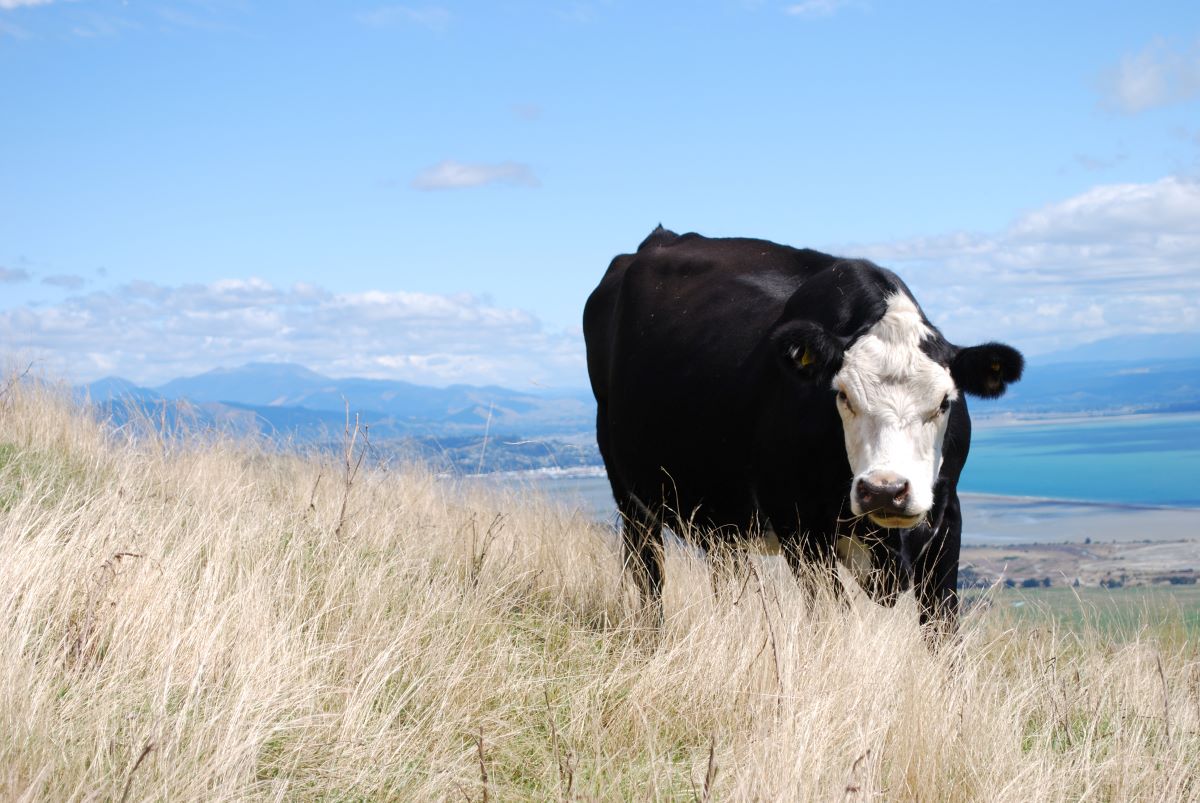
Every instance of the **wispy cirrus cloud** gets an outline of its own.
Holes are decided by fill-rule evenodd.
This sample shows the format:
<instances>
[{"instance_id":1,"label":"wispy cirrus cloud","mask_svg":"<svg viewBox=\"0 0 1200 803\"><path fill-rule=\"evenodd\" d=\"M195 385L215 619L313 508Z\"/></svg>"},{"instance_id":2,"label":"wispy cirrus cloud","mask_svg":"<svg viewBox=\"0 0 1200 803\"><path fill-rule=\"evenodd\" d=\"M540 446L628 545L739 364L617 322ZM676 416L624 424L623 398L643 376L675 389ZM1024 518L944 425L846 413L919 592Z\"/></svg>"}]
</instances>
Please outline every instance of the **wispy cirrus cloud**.
<instances>
[{"instance_id":1,"label":"wispy cirrus cloud","mask_svg":"<svg viewBox=\"0 0 1200 803\"><path fill-rule=\"evenodd\" d=\"M114 289L74 296L56 304L25 305L0 311L0 340L8 350L38 358L48 369L79 382L115 372L148 385L213 367L261 360L299 362L325 374L399 379L438 386L457 382L522 386L528 383L580 386L585 382L583 348L577 333L547 331L536 317L524 310L502 307L473 294L436 294L386 290L342 294L303 282L283 289L257 278L232 278L206 284L165 285L139 280Z\"/></svg>"},{"instance_id":2,"label":"wispy cirrus cloud","mask_svg":"<svg viewBox=\"0 0 1200 803\"><path fill-rule=\"evenodd\" d=\"M0 0L0 10L11 10L23 7L30 7L34 6L47 5L51 4L55 0Z\"/></svg>"},{"instance_id":3,"label":"wispy cirrus cloud","mask_svg":"<svg viewBox=\"0 0 1200 803\"><path fill-rule=\"evenodd\" d=\"M1082 153L1077 153L1074 158L1075 164L1086 171L1097 172L1111 169L1127 161L1129 157L1129 153L1123 150L1114 155L1105 157Z\"/></svg>"},{"instance_id":4,"label":"wispy cirrus cloud","mask_svg":"<svg viewBox=\"0 0 1200 803\"><path fill-rule=\"evenodd\" d=\"M438 6L429 6L387 5L357 14L355 18L362 24L376 28L384 28L402 25L414 25L436 31L445 31L452 22L453 16L448 9Z\"/></svg>"},{"instance_id":5,"label":"wispy cirrus cloud","mask_svg":"<svg viewBox=\"0 0 1200 803\"><path fill-rule=\"evenodd\" d=\"M68 290L76 290L84 286L87 281L84 277L70 274L56 274L42 278L41 283L45 285L57 287Z\"/></svg>"},{"instance_id":6,"label":"wispy cirrus cloud","mask_svg":"<svg viewBox=\"0 0 1200 803\"><path fill-rule=\"evenodd\" d=\"M1099 83L1102 104L1108 108L1128 114L1134 114L1155 108L1189 101L1200 96L1200 42L1193 43L1190 47L1181 50L1173 47L1164 40L1157 40L1140 52L1125 55L1118 64L1100 76Z\"/></svg>"},{"instance_id":7,"label":"wispy cirrus cloud","mask_svg":"<svg viewBox=\"0 0 1200 803\"><path fill-rule=\"evenodd\" d=\"M1115 335L1200 331L1200 186L1200 182L1178 177L1167 177L1151 183L1103 185L1021 216L1001 232L986 234L961 232L846 249L899 270L933 320L952 340L967 343L1003 337L1036 355Z\"/></svg>"},{"instance_id":8,"label":"wispy cirrus cloud","mask_svg":"<svg viewBox=\"0 0 1200 803\"><path fill-rule=\"evenodd\" d=\"M58 18L63 30L78 38L91 39L116 37L134 31L156 30L160 31L189 29L214 33L228 33L240 30L237 23L245 17L246 5L239 0L192 0L167 4L93 3L80 3L75 0L0 0L0 12L26 7L56 5L62 7L63 12ZM0 34L21 38L31 38L34 34L0 17Z\"/></svg>"},{"instance_id":9,"label":"wispy cirrus cloud","mask_svg":"<svg viewBox=\"0 0 1200 803\"><path fill-rule=\"evenodd\" d=\"M532 103L518 103L510 105L510 109L514 116L522 120L531 122L539 120L542 116L543 110L540 105Z\"/></svg>"},{"instance_id":10,"label":"wispy cirrus cloud","mask_svg":"<svg viewBox=\"0 0 1200 803\"><path fill-rule=\"evenodd\" d=\"M29 32L22 27L9 23L0 18L0 36L7 36L16 39L26 39L30 38Z\"/></svg>"},{"instance_id":11,"label":"wispy cirrus cloud","mask_svg":"<svg viewBox=\"0 0 1200 803\"><path fill-rule=\"evenodd\" d=\"M30 280L31 276L27 270L8 268L0 266L0 283L15 283L24 282Z\"/></svg>"},{"instance_id":12,"label":"wispy cirrus cloud","mask_svg":"<svg viewBox=\"0 0 1200 803\"><path fill-rule=\"evenodd\" d=\"M28 30L8 20L0 19L0 38L5 36L17 39L28 39L31 35ZM54 0L0 0L0 12L6 12L15 10L19 8L48 5Z\"/></svg>"},{"instance_id":13,"label":"wispy cirrus cloud","mask_svg":"<svg viewBox=\"0 0 1200 803\"><path fill-rule=\"evenodd\" d=\"M495 184L536 188L540 186L540 181L528 165L515 162L487 163L466 163L453 160L445 160L420 172L411 182L412 187L419 190L436 190L472 188Z\"/></svg>"},{"instance_id":14,"label":"wispy cirrus cloud","mask_svg":"<svg viewBox=\"0 0 1200 803\"><path fill-rule=\"evenodd\" d=\"M784 13L793 16L805 18L811 18L830 17L845 9L855 6L859 4L856 0L802 0L802 2L793 3L784 7Z\"/></svg>"}]
</instances>

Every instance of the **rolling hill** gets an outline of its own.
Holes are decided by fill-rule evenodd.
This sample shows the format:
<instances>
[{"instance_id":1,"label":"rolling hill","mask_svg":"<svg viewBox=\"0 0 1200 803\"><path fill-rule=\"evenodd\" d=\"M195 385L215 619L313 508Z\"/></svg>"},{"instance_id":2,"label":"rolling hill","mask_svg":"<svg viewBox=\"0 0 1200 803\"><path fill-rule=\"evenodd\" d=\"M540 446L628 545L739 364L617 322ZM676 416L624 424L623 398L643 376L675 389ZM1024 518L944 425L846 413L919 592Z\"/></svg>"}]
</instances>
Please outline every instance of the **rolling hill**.
<instances>
[{"instance_id":1,"label":"rolling hill","mask_svg":"<svg viewBox=\"0 0 1200 803\"><path fill-rule=\"evenodd\" d=\"M298 364L257 362L230 369L218 369L147 388L119 377L105 377L78 390L118 425L139 414L174 427L192 424L240 433L252 433L291 443L327 445L340 441L349 412L370 427L371 440L383 454L424 459L443 469L464 472L600 465L594 438L595 404L589 391L528 392L496 386L457 385L434 387L393 380L327 377ZM1040 417L1200 411L1200 343L1192 336L1148 336L1138 339L1115 339L1029 360L1024 378L1000 400L972 404L973 417Z\"/></svg>"},{"instance_id":2,"label":"rolling hill","mask_svg":"<svg viewBox=\"0 0 1200 803\"><path fill-rule=\"evenodd\" d=\"M569 467L598 464L599 457L590 434L595 412L589 393L527 393L495 386L456 385L440 388L397 381L327 377L299 365L282 363L252 363L233 369L219 369L146 388L119 377L107 377L82 387L78 391L118 426L139 415L172 427L216 428L240 434L253 433L294 444L333 445L340 441L349 414L369 426L370 438L379 454L391 457L420 458L443 470L463 472Z\"/></svg>"}]
</instances>

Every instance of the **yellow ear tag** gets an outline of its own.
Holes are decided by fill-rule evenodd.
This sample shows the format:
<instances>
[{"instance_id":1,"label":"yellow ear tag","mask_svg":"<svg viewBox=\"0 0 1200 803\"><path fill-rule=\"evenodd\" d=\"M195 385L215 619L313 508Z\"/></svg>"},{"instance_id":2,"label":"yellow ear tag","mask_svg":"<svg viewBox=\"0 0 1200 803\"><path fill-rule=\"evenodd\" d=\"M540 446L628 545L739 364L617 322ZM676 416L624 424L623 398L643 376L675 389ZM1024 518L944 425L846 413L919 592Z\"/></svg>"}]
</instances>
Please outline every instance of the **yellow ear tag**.
<instances>
[{"instance_id":1,"label":"yellow ear tag","mask_svg":"<svg viewBox=\"0 0 1200 803\"><path fill-rule=\"evenodd\" d=\"M806 347L799 363L800 367L807 367L812 364L814 360L809 349Z\"/></svg>"}]
</instances>

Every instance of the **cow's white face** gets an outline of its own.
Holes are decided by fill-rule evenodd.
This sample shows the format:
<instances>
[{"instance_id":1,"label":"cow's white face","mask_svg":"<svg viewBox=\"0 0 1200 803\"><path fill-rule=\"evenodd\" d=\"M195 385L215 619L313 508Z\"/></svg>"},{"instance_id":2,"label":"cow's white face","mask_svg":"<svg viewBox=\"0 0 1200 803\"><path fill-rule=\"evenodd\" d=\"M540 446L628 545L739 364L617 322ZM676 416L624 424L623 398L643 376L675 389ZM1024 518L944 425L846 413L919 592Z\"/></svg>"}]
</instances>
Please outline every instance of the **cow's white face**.
<instances>
[{"instance_id":1,"label":"cow's white face","mask_svg":"<svg viewBox=\"0 0 1200 803\"><path fill-rule=\"evenodd\" d=\"M914 303L903 292L889 297L886 314L844 353L842 365L832 381L843 426L848 459L854 476L849 498L854 515L866 515L884 527L914 527L933 505L933 488L942 464L942 447L947 427L949 406L959 395L948 370L919 349L923 339L933 335Z\"/></svg>"}]
</instances>

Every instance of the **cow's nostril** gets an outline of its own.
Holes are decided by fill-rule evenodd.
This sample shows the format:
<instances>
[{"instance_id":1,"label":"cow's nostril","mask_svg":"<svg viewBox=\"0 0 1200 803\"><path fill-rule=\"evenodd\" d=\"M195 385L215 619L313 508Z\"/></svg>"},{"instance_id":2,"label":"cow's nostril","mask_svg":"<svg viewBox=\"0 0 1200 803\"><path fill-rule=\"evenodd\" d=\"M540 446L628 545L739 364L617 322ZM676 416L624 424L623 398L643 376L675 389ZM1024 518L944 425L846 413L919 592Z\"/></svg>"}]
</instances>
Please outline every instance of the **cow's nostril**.
<instances>
[{"instance_id":1,"label":"cow's nostril","mask_svg":"<svg viewBox=\"0 0 1200 803\"><path fill-rule=\"evenodd\" d=\"M860 505L865 510L896 510L902 508L907 504L911 488L908 481L892 475L881 475L872 477L864 477L858 481L857 494Z\"/></svg>"}]
</instances>

